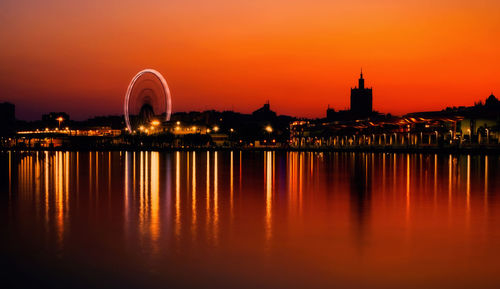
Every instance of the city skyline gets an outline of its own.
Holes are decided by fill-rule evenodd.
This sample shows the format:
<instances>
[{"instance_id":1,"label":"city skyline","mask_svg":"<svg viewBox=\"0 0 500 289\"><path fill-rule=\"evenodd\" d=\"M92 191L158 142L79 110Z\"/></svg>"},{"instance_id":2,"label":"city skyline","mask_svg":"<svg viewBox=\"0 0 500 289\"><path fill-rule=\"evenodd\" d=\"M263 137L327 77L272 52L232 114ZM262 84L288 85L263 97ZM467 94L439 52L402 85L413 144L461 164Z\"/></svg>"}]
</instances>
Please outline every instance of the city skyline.
<instances>
[{"instance_id":1,"label":"city skyline","mask_svg":"<svg viewBox=\"0 0 500 289\"><path fill-rule=\"evenodd\" d=\"M140 0L101 1L95 0L1 0L0 5L0 190L5 240L1 247L5 288L271 288L500 288L500 276L497 264L500 257L500 36L500 0Z\"/></svg>"},{"instance_id":2,"label":"city skyline","mask_svg":"<svg viewBox=\"0 0 500 289\"><path fill-rule=\"evenodd\" d=\"M327 106L340 110L349 108L349 89L355 86L360 67L364 68L367 85L374 87L373 110L399 115L416 111L439 110L448 106L469 106L497 91L500 81L496 74L500 61L496 51L500 41L495 35L500 26L496 16L500 6L496 1L465 1L460 3L445 0L426 3L421 1L400 1L396 4L389 1L343 1L335 3L295 1L266 3L259 1L248 4L219 1L216 6L198 1L188 3L175 1L168 4L149 1L140 4L125 2L119 4L90 2L65 4L56 0L42 4L35 1L3 1L0 5L4 24L0 29L0 36L10 44L2 48L0 74L1 100L15 103L19 119L33 120L50 111L66 111L75 119L83 119L98 115L121 114L122 102L128 82L138 70L150 67L162 72L171 87L173 98L173 111L232 110L250 113L268 99L279 114L313 118L322 117Z\"/></svg>"},{"instance_id":3,"label":"city skyline","mask_svg":"<svg viewBox=\"0 0 500 289\"><path fill-rule=\"evenodd\" d=\"M358 85L350 88L351 90L351 97L350 95L348 106L344 108L332 107L328 104L326 111L323 115L307 117L298 115L278 113L280 115L295 117L301 119L316 119L329 118L328 113L337 111L344 112L353 112L353 102L355 105L353 117L365 117L374 116L378 113L387 114L392 114L389 112L383 112L372 109L371 104L374 99L372 95L372 85L368 88L364 86L365 79L364 78L362 68L358 80ZM204 109L194 110L193 109L184 111L172 109L172 114L191 112L216 111L222 112L225 111L230 111L245 114L249 114L255 111L258 107L250 108L250 111L240 111L232 107L232 109L218 109L206 106ZM61 113L65 114L69 111L56 111L56 110L41 112L40 116L32 115L27 118L20 118L19 115L17 105L15 111L17 120L32 121L39 120L48 114L57 113ZM121 113L102 115L90 115L87 117L78 117L79 113L75 113L77 117L72 116L72 120L83 121L97 117L116 116L124 116L123 111ZM353 92L357 98L358 90L359 90L368 92L368 99L360 101L358 98L353 99ZM449 106L438 108L432 111L440 111L452 107L472 107L472 105L466 105L458 106L451 103ZM402 116L408 114L423 112L432 112L430 111L410 111L399 115ZM482 99L478 99L474 101L474 105L482 103L487 98L483 97ZM362 113L356 112L361 104L361 107L365 106L365 112ZM16 103L6 101L5 103L10 103L16 106ZM146 69L140 73L142 73L152 69ZM265 102L269 107L269 99ZM489 96L495 96L492 92ZM21 108L21 113L24 111Z\"/></svg>"}]
</instances>

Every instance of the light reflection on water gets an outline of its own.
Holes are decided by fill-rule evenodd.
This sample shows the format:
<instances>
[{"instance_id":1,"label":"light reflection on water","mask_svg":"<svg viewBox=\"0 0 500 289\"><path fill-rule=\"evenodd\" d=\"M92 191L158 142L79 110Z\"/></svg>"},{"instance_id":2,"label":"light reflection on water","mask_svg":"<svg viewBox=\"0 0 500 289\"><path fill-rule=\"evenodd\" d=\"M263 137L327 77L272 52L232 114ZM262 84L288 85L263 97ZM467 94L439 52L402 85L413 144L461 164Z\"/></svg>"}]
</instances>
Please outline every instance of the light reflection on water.
<instances>
[{"instance_id":1,"label":"light reflection on water","mask_svg":"<svg viewBox=\"0 0 500 289\"><path fill-rule=\"evenodd\" d=\"M10 281L17 280L19 287L32 285L14 277L21 274L48 286L59 284L100 287L137 287L148 286L175 287L217 285L221 286L302 287L451 287L474 286L494 288L500 284L497 262L500 256L499 162L499 156L411 154L216 151L212 152L65 152L1 153L3 211L7 217L5 255L13 267Z\"/></svg>"}]
</instances>

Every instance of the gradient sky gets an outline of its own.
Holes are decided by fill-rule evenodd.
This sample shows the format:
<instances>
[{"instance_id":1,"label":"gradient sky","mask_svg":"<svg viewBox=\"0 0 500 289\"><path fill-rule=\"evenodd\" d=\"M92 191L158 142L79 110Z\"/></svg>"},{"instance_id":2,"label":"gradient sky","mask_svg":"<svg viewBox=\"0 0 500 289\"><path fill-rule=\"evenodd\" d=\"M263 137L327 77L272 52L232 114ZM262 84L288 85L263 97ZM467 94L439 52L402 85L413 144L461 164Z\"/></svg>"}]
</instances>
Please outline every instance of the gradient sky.
<instances>
[{"instance_id":1,"label":"gradient sky","mask_svg":"<svg viewBox=\"0 0 500 289\"><path fill-rule=\"evenodd\" d=\"M0 6L0 100L16 103L17 117L23 119L39 119L42 113L53 111L67 111L74 120L105 114L121 114L123 98L130 80L141 69L153 67L164 75L172 91L174 111L215 109L251 112L270 99L272 109L281 114L310 117L323 117L328 104L335 109L349 108L349 87L356 85L360 67L364 70L366 85L374 88L374 110L396 114L426 110L436 110L451 105L470 105L494 92L500 93L500 0L336 0L250 0L240 1L218 0L213 1L199 0L142 1L2 0Z\"/></svg>"}]
</instances>

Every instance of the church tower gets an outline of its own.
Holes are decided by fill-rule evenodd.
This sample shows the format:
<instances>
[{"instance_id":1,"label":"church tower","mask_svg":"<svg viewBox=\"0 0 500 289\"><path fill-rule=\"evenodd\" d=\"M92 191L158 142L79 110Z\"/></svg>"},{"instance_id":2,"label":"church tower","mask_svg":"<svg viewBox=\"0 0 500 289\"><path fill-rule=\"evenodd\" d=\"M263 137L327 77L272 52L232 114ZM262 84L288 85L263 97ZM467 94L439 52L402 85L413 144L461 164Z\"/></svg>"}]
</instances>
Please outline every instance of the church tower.
<instances>
[{"instance_id":1,"label":"church tower","mask_svg":"<svg viewBox=\"0 0 500 289\"><path fill-rule=\"evenodd\" d=\"M358 83L358 87L351 88L351 96L350 100L351 106L350 110L353 115L358 118L363 118L367 117L371 115L373 111L372 104L372 88L365 88L365 86L362 69L361 71L360 76Z\"/></svg>"},{"instance_id":2,"label":"church tower","mask_svg":"<svg viewBox=\"0 0 500 289\"><path fill-rule=\"evenodd\" d=\"M360 78L358 82L359 82L359 89L364 89L364 81L362 69L361 68Z\"/></svg>"}]
</instances>

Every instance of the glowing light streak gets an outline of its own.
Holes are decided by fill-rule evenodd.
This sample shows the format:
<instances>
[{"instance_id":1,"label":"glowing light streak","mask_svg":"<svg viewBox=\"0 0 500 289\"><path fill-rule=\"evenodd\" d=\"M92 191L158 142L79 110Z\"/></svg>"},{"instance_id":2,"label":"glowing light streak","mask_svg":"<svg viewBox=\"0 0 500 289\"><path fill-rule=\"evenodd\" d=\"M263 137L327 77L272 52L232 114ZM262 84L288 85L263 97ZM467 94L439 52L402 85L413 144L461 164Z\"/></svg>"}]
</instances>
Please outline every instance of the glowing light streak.
<instances>
[{"instance_id":1,"label":"glowing light streak","mask_svg":"<svg viewBox=\"0 0 500 289\"><path fill-rule=\"evenodd\" d=\"M467 208L468 212L470 209L470 155L468 155L467 158L467 176L466 191L466 195Z\"/></svg>"},{"instance_id":2,"label":"glowing light streak","mask_svg":"<svg viewBox=\"0 0 500 289\"><path fill-rule=\"evenodd\" d=\"M233 151L231 151L230 154L230 208L231 222L233 219L233 209L234 199L233 201L234 193L233 179L234 177L234 168L233 161L234 157L233 155Z\"/></svg>"},{"instance_id":3,"label":"glowing light streak","mask_svg":"<svg viewBox=\"0 0 500 289\"><path fill-rule=\"evenodd\" d=\"M210 153L211 152L207 151L206 162L206 212L207 228L210 221Z\"/></svg>"},{"instance_id":4,"label":"glowing light streak","mask_svg":"<svg viewBox=\"0 0 500 289\"><path fill-rule=\"evenodd\" d=\"M197 214L196 209L197 211L196 204L197 200L196 191L196 153L197 152L193 151L192 162L193 160L192 167L192 230L193 238L195 237L196 231L196 226Z\"/></svg>"},{"instance_id":5,"label":"glowing light streak","mask_svg":"<svg viewBox=\"0 0 500 289\"><path fill-rule=\"evenodd\" d=\"M175 233L178 240L180 237L180 153L178 150L176 153L176 187L175 208Z\"/></svg>"},{"instance_id":6,"label":"glowing light streak","mask_svg":"<svg viewBox=\"0 0 500 289\"><path fill-rule=\"evenodd\" d=\"M218 196L218 153L216 150L214 153L214 238L217 245L218 239L218 235L219 217Z\"/></svg>"},{"instance_id":7,"label":"glowing light streak","mask_svg":"<svg viewBox=\"0 0 500 289\"><path fill-rule=\"evenodd\" d=\"M267 246L269 247L269 243L271 239L272 235L272 197L273 175L273 165L272 152L266 152L265 167L265 172L266 194L266 204L265 227L265 233Z\"/></svg>"},{"instance_id":8,"label":"glowing light streak","mask_svg":"<svg viewBox=\"0 0 500 289\"><path fill-rule=\"evenodd\" d=\"M159 152L151 152L151 190L150 188L151 194L151 204L150 227L151 239L154 248L157 248L156 243L159 237L160 231L159 205Z\"/></svg>"}]
</instances>

